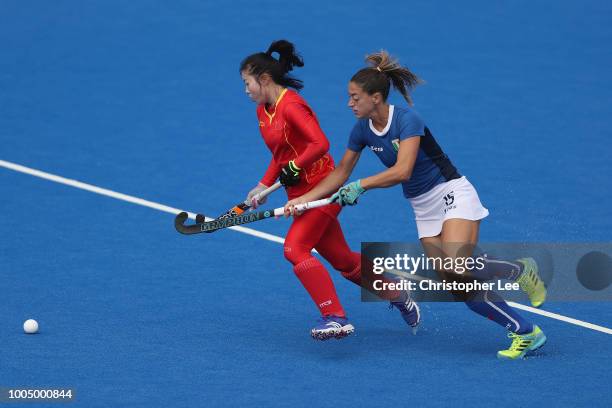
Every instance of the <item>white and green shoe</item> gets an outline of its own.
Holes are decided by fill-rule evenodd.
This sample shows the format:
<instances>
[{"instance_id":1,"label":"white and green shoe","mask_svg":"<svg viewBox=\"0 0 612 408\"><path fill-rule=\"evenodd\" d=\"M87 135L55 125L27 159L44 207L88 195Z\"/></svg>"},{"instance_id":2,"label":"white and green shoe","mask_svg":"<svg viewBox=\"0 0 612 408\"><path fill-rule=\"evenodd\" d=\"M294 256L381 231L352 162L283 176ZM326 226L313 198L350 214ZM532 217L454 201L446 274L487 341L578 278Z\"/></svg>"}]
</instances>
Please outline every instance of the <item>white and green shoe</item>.
<instances>
[{"instance_id":1,"label":"white and green shoe","mask_svg":"<svg viewBox=\"0 0 612 408\"><path fill-rule=\"evenodd\" d=\"M545 301L547 295L547 291L543 281L538 274L538 266L536 262L533 258L524 258L516 260L524 265L523 271L517 280L521 289L527 294L533 307L540 307Z\"/></svg>"},{"instance_id":2,"label":"white and green shoe","mask_svg":"<svg viewBox=\"0 0 612 408\"><path fill-rule=\"evenodd\" d=\"M520 335L512 332L508 333L508 337L512 339L512 342L509 348L505 350L498 351L497 356L500 359L516 360L524 358L527 353L538 349L544 345L547 339L542 330L535 324L534 330L530 333Z\"/></svg>"}]
</instances>

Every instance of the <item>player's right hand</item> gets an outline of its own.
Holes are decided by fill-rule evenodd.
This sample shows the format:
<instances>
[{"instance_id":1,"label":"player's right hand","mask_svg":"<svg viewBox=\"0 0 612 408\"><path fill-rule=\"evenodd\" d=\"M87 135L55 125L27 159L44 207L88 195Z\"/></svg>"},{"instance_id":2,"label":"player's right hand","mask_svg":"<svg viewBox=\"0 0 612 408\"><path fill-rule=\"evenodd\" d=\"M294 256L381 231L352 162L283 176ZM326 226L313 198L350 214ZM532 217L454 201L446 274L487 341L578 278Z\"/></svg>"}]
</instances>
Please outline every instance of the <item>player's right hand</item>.
<instances>
[{"instance_id":1,"label":"player's right hand","mask_svg":"<svg viewBox=\"0 0 612 408\"><path fill-rule=\"evenodd\" d=\"M268 188L268 187L261 183L259 183L256 187L249 191L245 200L245 203L249 205L251 208L256 209L260 204L264 204L267 200L267 197L262 197L257 200L257 195Z\"/></svg>"},{"instance_id":2,"label":"player's right hand","mask_svg":"<svg viewBox=\"0 0 612 408\"><path fill-rule=\"evenodd\" d=\"M302 213L295 209L295 206L299 204L303 204L307 202L309 202L302 197L298 197L287 202L284 207L284 215L285 217L294 216L298 216Z\"/></svg>"}]
</instances>

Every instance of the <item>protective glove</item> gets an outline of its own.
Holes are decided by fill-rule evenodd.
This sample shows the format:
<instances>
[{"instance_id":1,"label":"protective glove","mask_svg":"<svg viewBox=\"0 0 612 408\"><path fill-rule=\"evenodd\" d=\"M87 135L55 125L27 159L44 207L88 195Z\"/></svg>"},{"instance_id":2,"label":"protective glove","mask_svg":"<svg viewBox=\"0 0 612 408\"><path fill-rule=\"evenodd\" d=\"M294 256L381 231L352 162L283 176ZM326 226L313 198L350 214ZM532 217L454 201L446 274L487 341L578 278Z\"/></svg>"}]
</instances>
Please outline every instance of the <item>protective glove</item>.
<instances>
[{"instance_id":1,"label":"protective glove","mask_svg":"<svg viewBox=\"0 0 612 408\"><path fill-rule=\"evenodd\" d=\"M269 187L259 182L256 187L250 190L244 202L249 205L254 209L258 207L259 205L263 204L267 201L267 197L261 197L258 201L256 198L257 195Z\"/></svg>"},{"instance_id":2,"label":"protective glove","mask_svg":"<svg viewBox=\"0 0 612 408\"><path fill-rule=\"evenodd\" d=\"M300 180L300 176L299 174L301 169L295 165L294 161L292 159L287 165L283 167L280 174L279 179L282 185L287 187L294 186L298 184Z\"/></svg>"},{"instance_id":3,"label":"protective glove","mask_svg":"<svg viewBox=\"0 0 612 408\"><path fill-rule=\"evenodd\" d=\"M341 206L352 205L357 204L357 200L359 196L365 192L366 190L361 187L361 180L357 180L346 185L342 187L335 193L331 197L331 202L338 202Z\"/></svg>"}]
</instances>

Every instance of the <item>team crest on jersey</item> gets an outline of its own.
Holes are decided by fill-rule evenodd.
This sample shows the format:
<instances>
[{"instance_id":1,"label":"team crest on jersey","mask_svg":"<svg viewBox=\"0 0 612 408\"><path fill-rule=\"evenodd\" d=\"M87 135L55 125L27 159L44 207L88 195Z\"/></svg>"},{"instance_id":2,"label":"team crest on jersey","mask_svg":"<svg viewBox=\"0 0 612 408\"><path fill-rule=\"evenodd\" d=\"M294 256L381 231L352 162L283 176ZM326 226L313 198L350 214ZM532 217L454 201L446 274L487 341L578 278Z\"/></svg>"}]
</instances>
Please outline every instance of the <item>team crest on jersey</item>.
<instances>
[{"instance_id":1,"label":"team crest on jersey","mask_svg":"<svg viewBox=\"0 0 612 408\"><path fill-rule=\"evenodd\" d=\"M396 153L397 152L399 151L399 139L393 139L391 143L392 143L393 149L394 149Z\"/></svg>"}]
</instances>

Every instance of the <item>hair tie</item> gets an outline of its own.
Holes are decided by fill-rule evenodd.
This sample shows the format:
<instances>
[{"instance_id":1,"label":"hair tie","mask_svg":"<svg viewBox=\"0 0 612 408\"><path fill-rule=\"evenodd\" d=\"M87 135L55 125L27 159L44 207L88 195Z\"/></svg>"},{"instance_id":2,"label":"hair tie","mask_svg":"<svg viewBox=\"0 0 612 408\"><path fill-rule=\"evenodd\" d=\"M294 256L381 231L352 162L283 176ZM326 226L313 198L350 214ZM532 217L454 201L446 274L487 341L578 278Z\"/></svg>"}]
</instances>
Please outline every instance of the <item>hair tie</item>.
<instances>
[{"instance_id":1,"label":"hair tie","mask_svg":"<svg viewBox=\"0 0 612 408\"><path fill-rule=\"evenodd\" d=\"M381 66L377 66L376 69L380 72L382 73L383 72L381 68L379 67Z\"/></svg>"}]
</instances>

